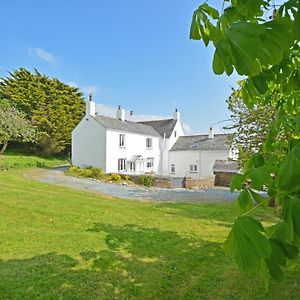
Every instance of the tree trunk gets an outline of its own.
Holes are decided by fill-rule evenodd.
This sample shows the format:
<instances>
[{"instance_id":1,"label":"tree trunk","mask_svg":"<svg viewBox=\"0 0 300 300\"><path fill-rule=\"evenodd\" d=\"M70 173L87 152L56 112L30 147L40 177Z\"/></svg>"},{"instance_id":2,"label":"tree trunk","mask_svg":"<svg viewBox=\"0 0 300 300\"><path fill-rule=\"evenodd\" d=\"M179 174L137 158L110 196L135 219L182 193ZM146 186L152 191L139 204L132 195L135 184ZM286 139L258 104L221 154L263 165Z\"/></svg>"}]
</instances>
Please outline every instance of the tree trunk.
<instances>
[{"instance_id":1,"label":"tree trunk","mask_svg":"<svg viewBox=\"0 0 300 300\"><path fill-rule=\"evenodd\" d=\"M5 151L8 145L8 142L5 142L3 145L1 150L0 151L0 155L4 154Z\"/></svg>"}]
</instances>

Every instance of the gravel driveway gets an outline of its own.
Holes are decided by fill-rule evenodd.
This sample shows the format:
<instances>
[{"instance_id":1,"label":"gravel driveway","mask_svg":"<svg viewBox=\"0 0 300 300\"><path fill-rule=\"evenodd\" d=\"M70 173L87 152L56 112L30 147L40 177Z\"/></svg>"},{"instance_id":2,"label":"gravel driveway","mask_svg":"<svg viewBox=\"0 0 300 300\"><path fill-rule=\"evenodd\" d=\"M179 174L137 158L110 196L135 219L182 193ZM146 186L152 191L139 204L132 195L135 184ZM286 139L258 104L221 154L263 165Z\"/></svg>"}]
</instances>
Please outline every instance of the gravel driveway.
<instances>
[{"instance_id":1,"label":"gravel driveway","mask_svg":"<svg viewBox=\"0 0 300 300\"><path fill-rule=\"evenodd\" d=\"M152 188L142 187L137 187L100 182L91 179L71 177L64 174L65 168L57 168L55 169L45 169L39 170L38 174L30 173L26 174L31 178L46 183L56 184L79 189L94 191L109 195L114 197L126 199L134 199L142 201L147 201L151 200L160 201L191 202L211 202L232 201L237 198L238 193L231 193L228 188L219 187L197 190L175 189Z\"/></svg>"}]
</instances>

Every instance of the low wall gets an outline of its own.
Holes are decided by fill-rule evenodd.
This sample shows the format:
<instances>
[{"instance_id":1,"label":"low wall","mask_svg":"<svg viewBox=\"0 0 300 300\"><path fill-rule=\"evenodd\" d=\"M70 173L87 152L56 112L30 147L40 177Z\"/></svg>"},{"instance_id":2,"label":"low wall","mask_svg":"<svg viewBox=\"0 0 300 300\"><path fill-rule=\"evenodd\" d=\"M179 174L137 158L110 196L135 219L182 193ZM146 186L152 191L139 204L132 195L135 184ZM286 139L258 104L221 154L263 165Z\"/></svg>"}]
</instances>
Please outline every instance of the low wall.
<instances>
[{"instance_id":1,"label":"low wall","mask_svg":"<svg viewBox=\"0 0 300 300\"><path fill-rule=\"evenodd\" d=\"M154 182L153 180L153 185L154 187L167 188L171 188L172 186L171 178L170 177L162 176L153 176ZM138 183L139 177L142 175L125 175L127 176L134 182L138 184L139 182ZM149 175L144 175L147 176Z\"/></svg>"},{"instance_id":2,"label":"low wall","mask_svg":"<svg viewBox=\"0 0 300 300\"><path fill-rule=\"evenodd\" d=\"M213 176L202 179L194 179L190 177L186 177L185 184L185 188L189 189L196 188L200 189L205 188L210 188L214 186L215 179L214 176Z\"/></svg>"},{"instance_id":3,"label":"low wall","mask_svg":"<svg viewBox=\"0 0 300 300\"><path fill-rule=\"evenodd\" d=\"M215 183L214 181L215 186L220 186L229 187L233 176L235 175L235 173L221 172L215 172Z\"/></svg>"}]
</instances>

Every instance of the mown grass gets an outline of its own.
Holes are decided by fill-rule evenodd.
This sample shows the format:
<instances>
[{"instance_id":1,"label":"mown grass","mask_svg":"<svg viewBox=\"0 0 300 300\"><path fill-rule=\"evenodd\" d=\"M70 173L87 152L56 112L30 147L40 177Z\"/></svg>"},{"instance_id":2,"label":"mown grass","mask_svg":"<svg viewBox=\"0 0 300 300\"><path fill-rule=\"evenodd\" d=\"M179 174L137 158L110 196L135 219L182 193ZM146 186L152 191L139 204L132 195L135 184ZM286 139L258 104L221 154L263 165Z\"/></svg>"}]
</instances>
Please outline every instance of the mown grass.
<instances>
[{"instance_id":1,"label":"mown grass","mask_svg":"<svg viewBox=\"0 0 300 300\"><path fill-rule=\"evenodd\" d=\"M285 280L279 284L271 283L270 291L266 290L263 281L259 278L250 278L238 271L234 261L223 253L222 244L227 235L236 212L234 204L145 203L115 199L88 192L80 191L36 182L25 178L22 170L11 170L0 173L0 203L1 207L0 230L0 299L300 299L300 279L299 262L288 267ZM269 223L274 221L273 214L268 209L258 214L265 213L269 215Z\"/></svg>"},{"instance_id":2,"label":"mown grass","mask_svg":"<svg viewBox=\"0 0 300 300\"><path fill-rule=\"evenodd\" d=\"M68 159L62 158L45 158L38 156L31 155L27 155L21 152L17 151L6 151L4 155L0 155L0 170L14 169L18 168L37 167L51 167L61 165L68 165L69 163Z\"/></svg>"}]
</instances>

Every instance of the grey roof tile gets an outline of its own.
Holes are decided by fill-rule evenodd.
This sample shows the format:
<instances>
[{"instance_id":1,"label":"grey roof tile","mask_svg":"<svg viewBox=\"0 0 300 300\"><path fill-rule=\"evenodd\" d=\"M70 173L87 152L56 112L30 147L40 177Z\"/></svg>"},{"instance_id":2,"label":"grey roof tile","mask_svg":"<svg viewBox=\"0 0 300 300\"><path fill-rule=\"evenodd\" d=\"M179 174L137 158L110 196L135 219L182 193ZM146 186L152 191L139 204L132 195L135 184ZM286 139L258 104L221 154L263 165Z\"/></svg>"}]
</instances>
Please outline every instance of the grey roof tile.
<instances>
[{"instance_id":1,"label":"grey roof tile","mask_svg":"<svg viewBox=\"0 0 300 300\"><path fill-rule=\"evenodd\" d=\"M237 161L221 160L216 160L213 167L213 171L216 172L233 173L238 173L238 163Z\"/></svg>"},{"instance_id":2,"label":"grey roof tile","mask_svg":"<svg viewBox=\"0 0 300 300\"><path fill-rule=\"evenodd\" d=\"M208 138L208 135L201 135L183 136L179 137L175 144L173 146L170 151L176 151L199 150L226 150L230 148L229 142L228 139L230 135L231 134L215 134L213 138L211 139Z\"/></svg>"},{"instance_id":3,"label":"grey roof tile","mask_svg":"<svg viewBox=\"0 0 300 300\"><path fill-rule=\"evenodd\" d=\"M176 124L177 120L171 119L164 119L160 120L144 121L138 122L138 123L153 127L160 135L162 137L164 137L164 133L166 136L166 138L169 138L171 135Z\"/></svg>"},{"instance_id":4,"label":"grey roof tile","mask_svg":"<svg viewBox=\"0 0 300 300\"><path fill-rule=\"evenodd\" d=\"M150 136L160 137L160 135L153 127L142 124L135 122L124 120L126 121L122 121L118 119L100 115L97 115L93 118L104 127L109 129L113 129L121 131L128 132L137 133Z\"/></svg>"}]
</instances>

